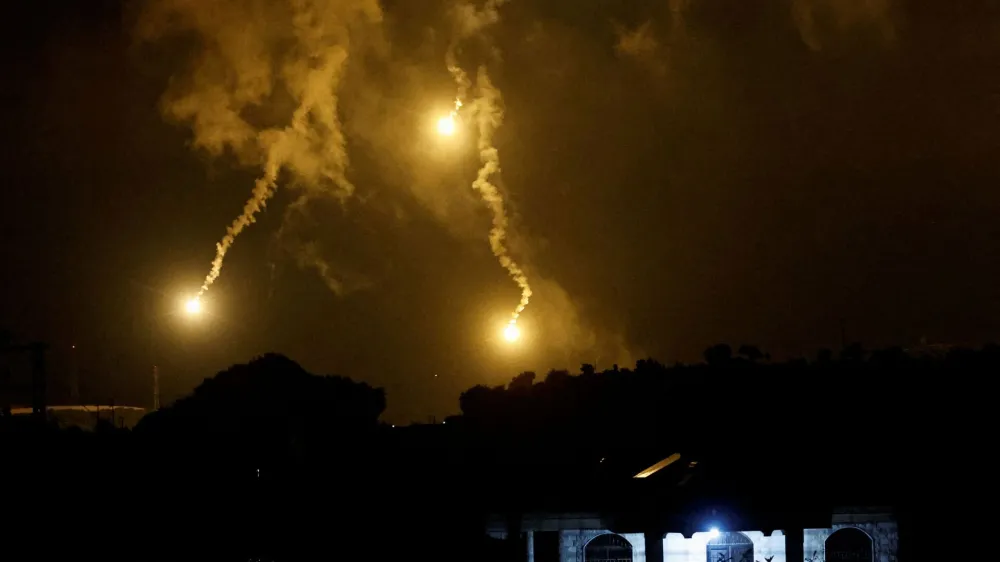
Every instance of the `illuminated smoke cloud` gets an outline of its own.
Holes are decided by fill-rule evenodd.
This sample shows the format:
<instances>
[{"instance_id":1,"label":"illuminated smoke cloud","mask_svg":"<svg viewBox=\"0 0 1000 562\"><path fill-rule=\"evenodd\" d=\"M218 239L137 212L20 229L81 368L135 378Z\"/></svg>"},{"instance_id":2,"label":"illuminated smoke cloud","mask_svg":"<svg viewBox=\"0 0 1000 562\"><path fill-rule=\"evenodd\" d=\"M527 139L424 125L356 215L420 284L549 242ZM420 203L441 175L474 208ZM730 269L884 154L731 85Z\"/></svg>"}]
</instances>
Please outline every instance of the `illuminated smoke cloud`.
<instances>
[{"instance_id":1,"label":"illuminated smoke cloud","mask_svg":"<svg viewBox=\"0 0 1000 562\"><path fill-rule=\"evenodd\" d=\"M296 260L301 268L312 268L331 292L339 296L344 296L353 292L369 288L373 285L370 280L359 274L350 271L343 267L337 267L322 256L320 249L315 242L306 242L298 246L295 253Z\"/></svg>"},{"instance_id":2,"label":"illuminated smoke cloud","mask_svg":"<svg viewBox=\"0 0 1000 562\"><path fill-rule=\"evenodd\" d=\"M191 126L195 146L217 156L230 151L243 164L262 165L263 171L240 215L233 221L216 247L216 256L199 294L204 293L219 275L225 257L236 237L251 223L276 190L281 170L290 172L292 184L310 191L344 198L354 192L346 173L349 161L338 115L338 90L349 57L352 36L381 21L382 14L376 0L288 0L282 3L259 0L157 0L150 5L139 24L139 35L147 41L194 32L201 47L188 75L174 78L161 106L167 117Z\"/></svg>"},{"instance_id":3,"label":"illuminated smoke cloud","mask_svg":"<svg viewBox=\"0 0 1000 562\"><path fill-rule=\"evenodd\" d=\"M499 8L509 0L487 0L481 10L473 4L468 2L461 2L454 9L454 16L458 25L457 34L446 53L446 65L455 80L457 87L456 101L459 109L466 99L471 83L468 77L457 61L456 52L461 42L479 33L489 26L499 21Z\"/></svg>"},{"instance_id":4,"label":"illuminated smoke cloud","mask_svg":"<svg viewBox=\"0 0 1000 562\"><path fill-rule=\"evenodd\" d=\"M617 30L619 37L619 41L616 47L617 51L621 53L637 57L649 56L655 54L659 48L659 43L652 28L652 21L647 21L642 24L633 30L629 31L620 28Z\"/></svg>"},{"instance_id":5,"label":"illuminated smoke cloud","mask_svg":"<svg viewBox=\"0 0 1000 562\"><path fill-rule=\"evenodd\" d=\"M830 40L833 34L852 30L869 28L877 31L884 41L889 42L895 40L895 27L892 16L892 0L792 0L792 16L804 43L812 50L821 50L826 42Z\"/></svg>"}]
</instances>

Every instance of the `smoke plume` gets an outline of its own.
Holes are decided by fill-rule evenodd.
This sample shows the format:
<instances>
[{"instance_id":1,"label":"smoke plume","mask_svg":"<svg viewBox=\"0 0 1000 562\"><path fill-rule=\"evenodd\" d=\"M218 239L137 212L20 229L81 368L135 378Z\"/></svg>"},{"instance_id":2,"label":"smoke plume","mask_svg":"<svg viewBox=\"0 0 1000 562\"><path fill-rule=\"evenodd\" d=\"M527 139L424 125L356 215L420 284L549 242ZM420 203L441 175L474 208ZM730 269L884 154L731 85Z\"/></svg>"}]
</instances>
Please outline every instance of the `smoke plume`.
<instances>
[{"instance_id":1,"label":"smoke plume","mask_svg":"<svg viewBox=\"0 0 1000 562\"><path fill-rule=\"evenodd\" d=\"M499 8L509 0L487 0L481 10L470 3L464 2L457 5L454 10L454 14L457 21L458 29L456 36L446 52L446 64L457 85L456 104L459 109L466 99L471 82L465 72L458 63L456 54L461 42L475 35L487 27L499 21Z\"/></svg>"},{"instance_id":2,"label":"smoke plume","mask_svg":"<svg viewBox=\"0 0 1000 562\"><path fill-rule=\"evenodd\" d=\"M355 190L345 174L349 163L338 113L338 90L349 56L352 36L361 25L381 22L381 11L376 0L287 0L283 2L265 2L261 0L158 0L146 11L139 25L139 35L149 41L177 33L194 31L201 47L189 76L174 80L162 103L166 117L192 126L195 146L216 155L229 151L243 164L262 165L263 171L242 211L216 246L216 255L199 294L203 294L219 276L226 255L238 235L251 224L276 191L282 169L290 173L291 184L310 191L346 198Z\"/></svg>"},{"instance_id":3,"label":"smoke plume","mask_svg":"<svg viewBox=\"0 0 1000 562\"><path fill-rule=\"evenodd\" d=\"M344 296L350 293L372 287L372 282L364 276L343 267L337 267L324 257L318 244L314 242L306 242L299 245L296 250L296 257L299 267L313 269L331 292L339 296Z\"/></svg>"},{"instance_id":4,"label":"smoke plume","mask_svg":"<svg viewBox=\"0 0 1000 562\"><path fill-rule=\"evenodd\" d=\"M804 43L814 51L820 51L833 35L851 30L868 28L876 30L883 41L890 43L895 39L896 33L892 12L892 0L792 0L792 15Z\"/></svg>"},{"instance_id":5,"label":"smoke plume","mask_svg":"<svg viewBox=\"0 0 1000 562\"><path fill-rule=\"evenodd\" d=\"M493 144L494 133L502 123L503 113L500 91L491 83L485 66L479 66L476 82L477 97L472 101L472 112L479 131L478 148L482 165L472 185L492 212L492 225L489 236L490 249L521 290L521 297L509 323L514 325L530 300L532 292L524 271L513 259L506 244L508 221L503 198L497 186L491 182L491 177L500 171L499 152ZM462 41L480 32L486 27L499 21L499 8L508 0L487 0L481 10L468 3L459 4L455 10L458 23L458 32L446 54L446 65L456 83L457 89L455 109L452 113L452 119L465 103L465 99L472 84L467 74L458 63L456 53Z\"/></svg>"},{"instance_id":6,"label":"smoke plume","mask_svg":"<svg viewBox=\"0 0 1000 562\"><path fill-rule=\"evenodd\" d=\"M479 132L478 147L482 164L472 188L477 190L492 212L493 218L489 238L491 250L521 290L521 299L512 314L511 324L515 323L529 302L532 292L526 276L521 268L510 256L506 243L508 220L503 199L497 187L489 179L500 170L499 152L493 144L493 135L502 122L503 115L500 92L493 86L488 76L485 66L481 66L478 72L476 84L478 95L473 102L473 109Z\"/></svg>"}]
</instances>

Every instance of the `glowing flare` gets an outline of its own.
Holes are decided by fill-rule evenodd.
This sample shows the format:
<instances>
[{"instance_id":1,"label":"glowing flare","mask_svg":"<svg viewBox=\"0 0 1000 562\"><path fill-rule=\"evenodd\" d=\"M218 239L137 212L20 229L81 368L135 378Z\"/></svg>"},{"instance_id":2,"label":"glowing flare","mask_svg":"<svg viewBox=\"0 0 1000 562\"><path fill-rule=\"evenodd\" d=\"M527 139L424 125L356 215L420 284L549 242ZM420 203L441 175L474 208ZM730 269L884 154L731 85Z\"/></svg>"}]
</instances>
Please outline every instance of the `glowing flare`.
<instances>
[{"instance_id":1,"label":"glowing flare","mask_svg":"<svg viewBox=\"0 0 1000 562\"><path fill-rule=\"evenodd\" d=\"M185 304L185 311L190 315L199 315L202 311L202 304L199 298L193 298L188 300Z\"/></svg>"},{"instance_id":2,"label":"glowing flare","mask_svg":"<svg viewBox=\"0 0 1000 562\"><path fill-rule=\"evenodd\" d=\"M451 115L443 117L438 121L437 128L440 135L447 136L451 136L455 133L456 127L454 116L452 113Z\"/></svg>"},{"instance_id":3,"label":"glowing flare","mask_svg":"<svg viewBox=\"0 0 1000 562\"><path fill-rule=\"evenodd\" d=\"M454 105L454 109L446 116L442 117L438 120L437 127L439 133L443 136L453 136L457 129L456 119L459 111L462 107L463 103L460 98L456 98Z\"/></svg>"},{"instance_id":4,"label":"glowing flare","mask_svg":"<svg viewBox=\"0 0 1000 562\"><path fill-rule=\"evenodd\" d=\"M514 342L519 339L521 334L519 328L513 323L509 323L504 330L503 334L505 339L509 342Z\"/></svg>"}]
</instances>

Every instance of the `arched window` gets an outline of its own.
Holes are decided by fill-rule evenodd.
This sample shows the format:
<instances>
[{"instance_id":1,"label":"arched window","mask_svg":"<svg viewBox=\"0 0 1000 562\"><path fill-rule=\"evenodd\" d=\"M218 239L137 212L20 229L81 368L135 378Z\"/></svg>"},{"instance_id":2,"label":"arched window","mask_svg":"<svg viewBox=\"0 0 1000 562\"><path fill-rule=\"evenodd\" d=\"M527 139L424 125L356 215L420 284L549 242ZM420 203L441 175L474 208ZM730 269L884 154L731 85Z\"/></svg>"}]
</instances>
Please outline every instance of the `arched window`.
<instances>
[{"instance_id":1,"label":"arched window","mask_svg":"<svg viewBox=\"0 0 1000 562\"><path fill-rule=\"evenodd\" d=\"M706 562L754 562L753 542L745 535L737 532L724 532L709 541L706 548Z\"/></svg>"},{"instance_id":2,"label":"arched window","mask_svg":"<svg viewBox=\"0 0 1000 562\"><path fill-rule=\"evenodd\" d=\"M584 562L632 562L632 545L624 538L615 534L604 534L595 538L588 543L585 548Z\"/></svg>"},{"instance_id":3,"label":"arched window","mask_svg":"<svg viewBox=\"0 0 1000 562\"><path fill-rule=\"evenodd\" d=\"M870 536L862 530L850 527L845 527L834 532L825 540L826 561L831 562L873 562L873 542Z\"/></svg>"}]
</instances>

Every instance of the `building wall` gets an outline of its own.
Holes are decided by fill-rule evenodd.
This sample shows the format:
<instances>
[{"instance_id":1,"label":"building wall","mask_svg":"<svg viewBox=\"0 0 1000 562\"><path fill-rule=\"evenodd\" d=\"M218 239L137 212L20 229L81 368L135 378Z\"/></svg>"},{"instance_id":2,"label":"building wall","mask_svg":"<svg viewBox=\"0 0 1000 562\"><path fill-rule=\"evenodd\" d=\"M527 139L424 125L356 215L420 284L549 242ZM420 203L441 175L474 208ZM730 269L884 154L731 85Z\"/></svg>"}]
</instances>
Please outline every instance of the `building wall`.
<instances>
[{"instance_id":1,"label":"building wall","mask_svg":"<svg viewBox=\"0 0 1000 562\"><path fill-rule=\"evenodd\" d=\"M606 530L591 529L593 530L565 530L560 532L559 542L560 562L586 562L584 555L586 545L593 539L604 534L619 534ZM645 536L641 533L623 533L618 535L627 540L632 546L632 562L646 562Z\"/></svg>"},{"instance_id":2,"label":"building wall","mask_svg":"<svg viewBox=\"0 0 1000 562\"><path fill-rule=\"evenodd\" d=\"M825 541L836 530L847 527L852 527L862 530L873 539L873 555L875 562L897 562L898 550L898 531L897 524L892 521L880 521L878 522L858 522L835 524L830 528L804 530L804 556L807 562L825 562Z\"/></svg>"},{"instance_id":3,"label":"building wall","mask_svg":"<svg viewBox=\"0 0 1000 562\"><path fill-rule=\"evenodd\" d=\"M706 562L706 549L711 536L708 532L693 533L692 538L685 538L681 533L667 533L663 540L664 562ZM765 562L769 557L771 562L786 562L785 549L785 537L781 531L774 531L769 537L759 531L741 531L753 544L755 562Z\"/></svg>"}]
</instances>

